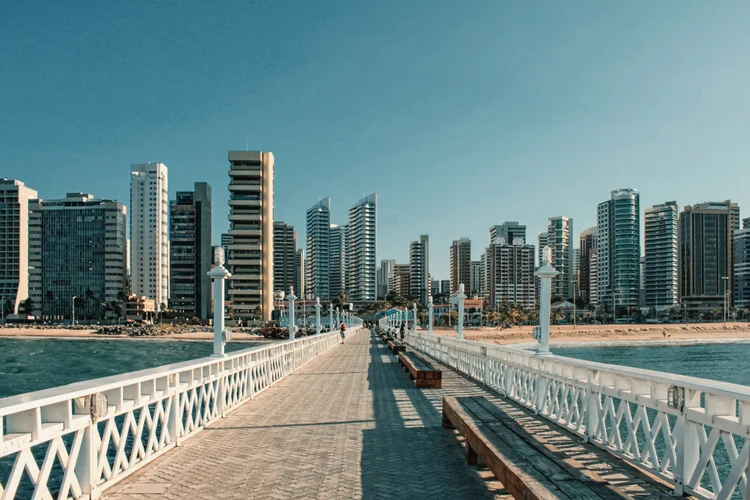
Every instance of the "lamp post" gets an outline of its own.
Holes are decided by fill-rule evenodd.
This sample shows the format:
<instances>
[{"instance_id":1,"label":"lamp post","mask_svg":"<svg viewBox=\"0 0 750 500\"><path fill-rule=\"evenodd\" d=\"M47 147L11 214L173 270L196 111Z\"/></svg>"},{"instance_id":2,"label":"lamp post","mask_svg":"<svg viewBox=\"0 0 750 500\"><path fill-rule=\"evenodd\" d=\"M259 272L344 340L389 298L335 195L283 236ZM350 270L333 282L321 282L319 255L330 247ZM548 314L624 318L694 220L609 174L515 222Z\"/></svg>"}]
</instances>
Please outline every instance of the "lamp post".
<instances>
[{"instance_id":1,"label":"lamp post","mask_svg":"<svg viewBox=\"0 0 750 500\"><path fill-rule=\"evenodd\" d=\"M74 326L75 324L75 302L77 298L77 296L73 296L72 299L72 307L71 326Z\"/></svg>"},{"instance_id":2,"label":"lamp post","mask_svg":"<svg viewBox=\"0 0 750 500\"><path fill-rule=\"evenodd\" d=\"M320 307L321 308L320 300L317 296L316 299L315 307L316 311L316 334L320 334L322 328L321 327Z\"/></svg>"},{"instance_id":3,"label":"lamp post","mask_svg":"<svg viewBox=\"0 0 750 500\"><path fill-rule=\"evenodd\" d=\"M433 311L434 307L432 295L430 295L428 301L428 333L431 334L433 333L432 328L433 330L433 317L434 313Z\"/></svg>"},{"instance_id":4,"label":"lamp post","mask_svg":"<svg viewBox=\"0 0 750 500\"><path fill-rule=\"evenodd\" d=\"M543 355L550 355L549 346L551 298L551 280L560 273L550 265L551 257L551 250L549 246L545 246L543 253L542 264L535 273L536 277L540 278L539 312L538 341L537 353Z\"/></svg>"},{"instance_id":5,"label":"lamp post","mask_svg":"<svg viewBox=\"0 0 750 500\"><path fill-rule=\"evenodd\" d=\"M224 315L225 311L225 297L224 290L226 278L232 275L223 267L224 261L224 251L222 246L216 246L214 249L214 260L216 264L207 274L214 282L214 351L212 356L217 357L224 357L224 345L228 337L225 331Z\"/></svg>"},{"instance_id":6,"label":"lamp post","mask_svg":"<svg viewBox=\"0 0 750 500\"><path fill-rule=\"evenodd\" d=\"M297 298L294 294L293 289L294 288L290 286L289 294L287 295L286 300L288 301L289 313L288 311L289 331L289 339L294 341L295 337L295 315L294 302Z\"/></svg>"},{"instance_id":7,"label":"lamp post","mask_svg":"<svg viewBox=\"0 0 750 500\"><path fill-rule=\"evenodd\" d=\"M413 334L415 334L416 336L417 330L417 306L416 301L413 305Z\"/></svg>"},{"instance_id":8,"label":"lamp post","mask_svg":"<svg viewBox=\"0 0 750 500\"><path fill-rule=\"evenodd\" d=\"M464 303L466 296L464 292L465 288L464 284L460 282L458 292L454 299L454 303L457 304L458 311L456 326L457 336L458 340L463 340L463 333L464 311Z\"/></svg>"},{"instance_id":9,"label":"lamp post","mask_svg":"<svg viewBox=\"0 0 750 500\"><path fill-rule=\"evenodd\" d=\"M328 331L334 331L334 324L333 307L332 303L329 303L329 324L330 330Z\"/></svg>"}]
</instances>

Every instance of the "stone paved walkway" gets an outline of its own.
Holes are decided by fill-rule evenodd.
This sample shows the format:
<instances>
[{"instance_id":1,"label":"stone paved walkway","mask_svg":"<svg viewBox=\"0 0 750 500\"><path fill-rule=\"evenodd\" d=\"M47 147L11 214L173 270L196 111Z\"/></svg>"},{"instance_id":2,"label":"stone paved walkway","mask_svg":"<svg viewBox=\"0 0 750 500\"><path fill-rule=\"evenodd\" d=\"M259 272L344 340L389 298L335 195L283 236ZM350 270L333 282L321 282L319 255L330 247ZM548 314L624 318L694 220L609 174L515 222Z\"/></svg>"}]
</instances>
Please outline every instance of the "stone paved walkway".
<instances>
[{"instance_id":1,"label":"stone paved walkway","mask_svg":"<svg viewBox=\"0 0 750 500\"><path fill-rule=\"evenodd\" d=\"M487 472L480 472L466 464L462 449L453 433L441 428L440 390L417 390L386 346L364 330L310 363L191 439L103 493L106 499L128 500L156 498L301 499L395 498L476 499L506 497L501 485Z\"/></svg>"},{"instance_id":2,"label":"stone paved walkway","mask_svg":"<svg viewBox=\"0 0 750 500\"><path fill-rule=\"evenodd\" d=\"M579 467L594 471L628 497L641 499L668 498L667 490L605 452L585 443L558 427L444 367L442 389L416 389L385 344L365 330L315 360L221 420L105 492L105 498L123 500L163 498L292 499L395 499L477 499L510 497L489 471L466 465L460 436L441 427L442 396L485 396L516 418L525 430L560 455L560 460L574 461Z\"/></svg>"}]
</instances>

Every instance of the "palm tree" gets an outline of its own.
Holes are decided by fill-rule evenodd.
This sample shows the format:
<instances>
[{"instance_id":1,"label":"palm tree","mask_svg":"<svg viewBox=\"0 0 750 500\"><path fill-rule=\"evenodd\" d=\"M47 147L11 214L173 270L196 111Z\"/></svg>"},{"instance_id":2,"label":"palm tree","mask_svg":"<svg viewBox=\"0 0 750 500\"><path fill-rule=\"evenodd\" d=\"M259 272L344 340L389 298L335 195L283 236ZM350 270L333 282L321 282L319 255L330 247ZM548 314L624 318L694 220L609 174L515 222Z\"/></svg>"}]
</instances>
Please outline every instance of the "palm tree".
<instances>
[{"instance_id":1,"label":"palm tree","mask_svg":"<svg viewBox=\"0 0 750 500\"><path fill-rule=\"evenodd\" d=\"M553 322L557 323L558 327L559 330L560 327L560 322L563 318L564 317L564 313L561 308L558 307L552 311L552 318Z\"/></svg>"}]
</instances>

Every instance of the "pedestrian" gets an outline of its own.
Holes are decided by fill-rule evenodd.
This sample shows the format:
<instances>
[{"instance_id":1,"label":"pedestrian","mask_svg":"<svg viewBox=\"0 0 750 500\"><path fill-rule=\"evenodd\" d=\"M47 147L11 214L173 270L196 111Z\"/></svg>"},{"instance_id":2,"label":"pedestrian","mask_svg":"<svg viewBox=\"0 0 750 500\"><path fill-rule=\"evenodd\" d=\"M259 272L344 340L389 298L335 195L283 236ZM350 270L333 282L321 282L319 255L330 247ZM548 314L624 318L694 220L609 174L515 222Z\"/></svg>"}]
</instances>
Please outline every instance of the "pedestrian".
<instances>
[{"instance_id":1,"label":"pedestrian","mask_svg":"<svg viewBox=\"0 0 750 500\"><path fill-rule=\"evenodd\" d=\"M403 343L405 336L405 325L402 323L400 327L400 338Z\"/></svg>"},{"instance_id":2,"label":"pedestrian","mask_svg":"<svg viewBox=\"0 0 750 500\"><path fill-rule=\"evenodd\" d=\"M340 327L341 344L343 344L345 339L346 326L344 322L341 322Z\"/></svg>"}]
</instances>

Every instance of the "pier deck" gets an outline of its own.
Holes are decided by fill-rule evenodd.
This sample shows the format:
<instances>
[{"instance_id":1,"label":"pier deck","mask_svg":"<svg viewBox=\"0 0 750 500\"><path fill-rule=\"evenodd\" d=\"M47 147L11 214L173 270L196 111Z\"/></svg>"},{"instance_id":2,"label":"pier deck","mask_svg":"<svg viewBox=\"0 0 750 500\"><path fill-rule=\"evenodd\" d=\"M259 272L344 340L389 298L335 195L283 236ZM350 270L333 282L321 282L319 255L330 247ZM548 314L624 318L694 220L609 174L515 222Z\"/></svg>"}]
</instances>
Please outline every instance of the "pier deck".
<instances>
[{"instance_id":1,"label":"pier deck","mask_svg":"<svg viewBox=\"0 0 750 500\"><path fill-rule=\"evenodd\" d=\"M441 406L443 396L484 396L514 415L524 430L559 454L559 458L600 475L627 497L643 499L668 498L668 489L598 448L580 442L579 438L485 389L443 366L443 389L416 389L385 344L365 330L314 360L180 446L104 492L104 498L122 500L157 498L272 498L276 499L393 498L421 498L452 499L511 498L488 470L467 465L462 445L455 432L442 429Z\"/></svg>"}]
</instances>

